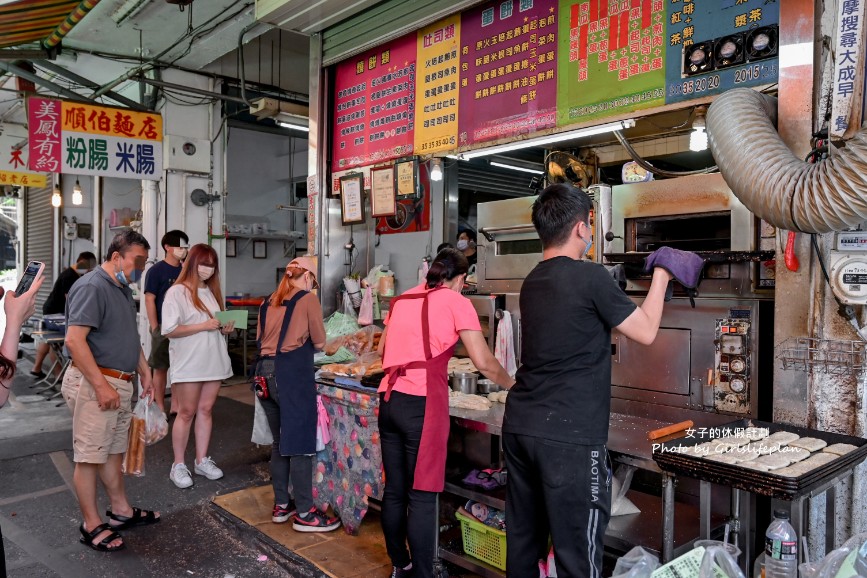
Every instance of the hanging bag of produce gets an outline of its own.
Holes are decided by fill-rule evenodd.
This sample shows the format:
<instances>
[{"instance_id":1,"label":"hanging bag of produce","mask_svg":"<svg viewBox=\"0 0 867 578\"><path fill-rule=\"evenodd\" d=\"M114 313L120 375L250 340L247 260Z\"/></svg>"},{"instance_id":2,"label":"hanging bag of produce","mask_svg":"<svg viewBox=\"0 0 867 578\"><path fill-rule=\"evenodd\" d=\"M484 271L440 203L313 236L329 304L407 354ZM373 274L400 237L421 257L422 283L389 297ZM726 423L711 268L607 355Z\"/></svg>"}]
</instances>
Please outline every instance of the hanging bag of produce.
<instances>
[{"instance_id":1,"label":"hanging bag of produce","mask_svg":"<svg viewBox=\"0 0 867 578\"><path fill-rule=\"evenodd\" d=\"M373 324L373 294L370 286L365 288L364 295L359 312L358 323L363 326L367 326Z\"/></svg>"}]
</instances>

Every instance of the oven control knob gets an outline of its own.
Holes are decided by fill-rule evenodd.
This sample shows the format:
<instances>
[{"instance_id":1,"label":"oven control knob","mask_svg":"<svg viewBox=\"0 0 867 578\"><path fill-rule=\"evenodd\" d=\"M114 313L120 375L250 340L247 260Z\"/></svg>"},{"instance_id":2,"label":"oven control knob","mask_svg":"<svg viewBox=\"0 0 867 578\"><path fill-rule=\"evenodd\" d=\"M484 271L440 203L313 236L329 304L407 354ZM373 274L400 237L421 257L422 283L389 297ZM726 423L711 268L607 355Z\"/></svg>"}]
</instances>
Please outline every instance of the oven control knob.
<instances>
[{"instance_id":1,"label":"oven control knob","mask_svg":"<svg viewBox=\"0 0 867 578\"><path fill-rule=\"evenodd\" d=\"M746 364L744 358L735 358L730 361L730 368L732 372L737 373L743 373L746 368Z\"/></svg>"},{"instance_id":2,"label":"oven control knob","mask_svg":"<svg viewBox=\"0 0 867 578\"><path fill-rule=\"evenodd\" d=\"M746 384L744 380L740 378L733 378L730 382L729 386L731 390L736 393L743 393L746 388Z\"/></svg>"}]
</instances>

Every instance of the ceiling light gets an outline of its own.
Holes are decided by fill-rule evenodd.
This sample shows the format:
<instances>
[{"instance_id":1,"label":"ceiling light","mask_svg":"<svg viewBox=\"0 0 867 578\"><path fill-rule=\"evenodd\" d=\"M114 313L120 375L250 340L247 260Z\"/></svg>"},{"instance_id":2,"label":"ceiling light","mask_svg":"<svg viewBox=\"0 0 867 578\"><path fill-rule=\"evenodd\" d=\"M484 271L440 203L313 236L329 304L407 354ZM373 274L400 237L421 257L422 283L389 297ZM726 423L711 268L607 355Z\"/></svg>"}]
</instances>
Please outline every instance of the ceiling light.
<instances>
[{"instance_id":1,"label":"ceiling light","mask_svg":"<svg viewBox=\"0 0 867 578\"><path fill-rule=\"evenodd\" d=\"M507 169L539 175L544 174L543 171L528 168L499 162L491 161L489 166L494 166Z\"/></svg>"},{"instance_id":2,"label":"ceiling light","mask_svg":"<svg viewBox=\"0 0 867 578\"><path fill-rule=\"evenodd\" d=\"M62 196L60 190L57 188L55 188L52 194L51 199L51 205L56 208L61 207L62 203Z\"/></svg>"},{"instance_id":3,"label":"ceiling light","mask_svg":"<svg viewBox=\"0 0 867 578\"><path fill-rule=\"evenodd\" d=\"M631 128L635 126L635 120L628 119L621 121L613 122L586 128L529 139L460 153L457 158L466 160L514 150L527 148L584 137Z\"/></svg>"},{"instance_id":4,"label":"ceiling light","mask_svg":"<svg viewBox=\"0 0 867 578\"><path fill-rule=\"evenodd\" d=\"M698 152L707 150L708 146L708 137L706 130L705 115L706 111L705 107L696 107L696 117L692 124L693 130L690 135L690 141L689 146L691 151Z\"/></svg>"},{"instance_id":5,"label":"ceiling light","mask_svg":"<svg viewBox=\"0 0 867 578\"><path fill-rule=\"evenodd\" d=\"M119 27L127 20L140 12L151 0L127 0L112 13L110 17L116 24Z\"/></svg>"},{"instance_id":6,"label":"ceiling light","mask_svg":"<svg viewBox=\"0 0 867 578\"><path fill-rule=\"evenodd\" d=\"M442 160L438 158L434 158L430 160L430 179L433 181L442 181L443 177Z\"/></svg>"},{"instance_id":7,"label":"ceiling light","mask_svg":"<svg viewBox=\"0 0 867 578\"><path fill-rule=\"evenodd\" d=\"M80 185L78 178L73 188L72 203L77 206L82 205L83 201L83 196L82 189Z\"/></svg>"},{"instance_id":8,"label":"ceiling light","mask_svg":"<svg viewBox=\"0 0 867 578\"><path fill-rule=\"evenodd\" d=\"M305 132L309 132L309 127L301 124L279 121L275 123L280 126L285 128L297 130Z\"/></svg>"}]
</instances>

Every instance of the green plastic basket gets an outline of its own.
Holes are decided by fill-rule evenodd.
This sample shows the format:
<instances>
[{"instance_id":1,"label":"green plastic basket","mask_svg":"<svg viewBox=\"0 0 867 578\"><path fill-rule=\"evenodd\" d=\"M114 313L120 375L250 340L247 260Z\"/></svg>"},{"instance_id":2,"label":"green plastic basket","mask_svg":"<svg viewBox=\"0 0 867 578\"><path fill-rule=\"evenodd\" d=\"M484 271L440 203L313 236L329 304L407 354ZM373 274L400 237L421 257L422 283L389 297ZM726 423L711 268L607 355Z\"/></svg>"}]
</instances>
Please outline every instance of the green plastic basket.
<instances>
[{"instance_id":1,"label":"green plastic basket","mask_svg":"<svg viewBox=\"0 0 867 578\"><path fill-rule=\"evenodd\" d=\"M495 567L505 571L506 567L506 533L497 529L488 526L472 518L468 517L456 511L456 516L461 524L462 535L464 552L468 555L479 559Z\"/></svg>"}]
</instances>

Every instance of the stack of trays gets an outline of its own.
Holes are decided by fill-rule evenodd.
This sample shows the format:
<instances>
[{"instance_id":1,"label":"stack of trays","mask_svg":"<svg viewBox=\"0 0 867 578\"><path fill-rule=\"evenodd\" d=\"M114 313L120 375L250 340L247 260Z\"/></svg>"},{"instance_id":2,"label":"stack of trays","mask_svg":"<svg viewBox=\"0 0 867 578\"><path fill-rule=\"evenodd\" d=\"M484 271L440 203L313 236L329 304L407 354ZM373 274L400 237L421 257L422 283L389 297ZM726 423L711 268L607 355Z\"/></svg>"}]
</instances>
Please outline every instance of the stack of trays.
<instances>
[{"instance_id":1,"label":"stack of trays","mask_svg":"<svg viewBox=\"0 0 867 578\"><path fill-rule=\"evenodd\" d=\"M867 457L867 439L754 420L738 420L706 431L698 430L690 437L679 438L654 446L653 457L661 469L679 475L691 477L780 499L792 500L818 487L842 472L849 471Z\"/></svg>"}]
</instances>

